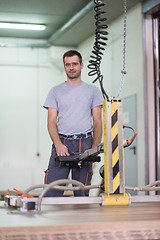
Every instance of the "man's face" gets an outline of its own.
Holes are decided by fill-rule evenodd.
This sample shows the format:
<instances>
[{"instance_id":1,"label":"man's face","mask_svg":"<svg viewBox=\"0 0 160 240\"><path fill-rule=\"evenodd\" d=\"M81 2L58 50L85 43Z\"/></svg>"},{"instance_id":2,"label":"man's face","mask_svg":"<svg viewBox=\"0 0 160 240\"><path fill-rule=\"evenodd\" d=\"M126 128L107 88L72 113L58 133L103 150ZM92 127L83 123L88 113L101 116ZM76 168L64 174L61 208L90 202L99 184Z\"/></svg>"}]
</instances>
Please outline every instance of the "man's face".
<instances>
[{"instance_id":1,"label":"man's face","mask_svg":"<svg viewBox=\"0 0 160 240\"><path fill-rule=\"evenodd\" d=\"M81 70L83 67L83 63L80 64L79 59L77 55L75 55L71 57L65 57L64 61L64 65L65 71L67 75L67 77L71 80L72 80L76 79L81 76Z\"/></svg>"}]
</instances>

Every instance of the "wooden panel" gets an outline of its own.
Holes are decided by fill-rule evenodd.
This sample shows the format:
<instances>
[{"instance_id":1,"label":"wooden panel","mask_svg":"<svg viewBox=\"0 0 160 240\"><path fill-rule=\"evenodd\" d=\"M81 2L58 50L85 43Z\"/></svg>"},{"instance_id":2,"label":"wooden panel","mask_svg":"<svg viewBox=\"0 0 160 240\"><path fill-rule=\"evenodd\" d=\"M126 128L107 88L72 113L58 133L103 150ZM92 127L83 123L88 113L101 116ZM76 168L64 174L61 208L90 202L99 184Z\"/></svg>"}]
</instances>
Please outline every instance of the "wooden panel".
<instances>
[{"instance_id":1,"label":"wooden panel","mask_svg":"<svg viewBox=\"0 0 160 240\"><path fill-rule=\"evenodd\" d=\"M84 239L91 240L115 239L160 239L160 202L154 203L134 203L130 206L122 207L101 207L98 205L72 205L50 206L43 206L41 214L37 213L23 214L18 210L11 210L1 207L0 212L0 240L42 240L57 240L77 240Z\"/></svg>"},{"instance_id":2,"label":"wooden panel","mask_svg":"<svg viewBox=\"0 0 160 240\"><path fill-rule=\"evenodd\" d=\"M136 239L160 239L160 222L154 221L152 222L138 221L133 223L122 222L124 223L115 222L115 226L113 226L113 223L94 224L90 224L84 225L83 224L79 225L51 226L31 227L8 228L4 228L0 229L0 239L3 240L32 240L52 240L50 239L57 240L80 240L84 239L91 240L117 239L125 239L129 240Z\"/></svg>"},{"instance_id":3,"label":"wooden panel","mask_svg":"<svg viewBox=\"0 0 160 240\"><path fill-rule=\"evenodd\" d=\"M128 207L101 207L98 205L86 205L52 206L42 208L41 214L26 214L26 215L16 211L7 211L7 209L0 209L3 214L0 214L0 240L16 240L52 240L50 239L57 240L77 240L84 239L91 240L114 239L125 239L129 240L136 239L160 239L160 203L135 203ZM8 226L4 223L8 220ZM17 222L17 227L15 223L15 218Z\"/></svg>"}]
</instances>

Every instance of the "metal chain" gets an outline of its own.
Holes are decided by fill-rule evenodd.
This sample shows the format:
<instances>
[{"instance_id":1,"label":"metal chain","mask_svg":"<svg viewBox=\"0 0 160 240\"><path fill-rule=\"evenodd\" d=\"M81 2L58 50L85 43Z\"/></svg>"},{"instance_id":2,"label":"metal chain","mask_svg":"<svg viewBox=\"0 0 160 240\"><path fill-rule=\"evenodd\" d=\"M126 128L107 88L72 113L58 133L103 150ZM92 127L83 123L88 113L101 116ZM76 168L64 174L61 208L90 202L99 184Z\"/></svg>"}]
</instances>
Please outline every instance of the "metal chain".
<instances>
[{"instance_id":1,"label":"metal chain","mask_svg":"<svg viewBox=\"0 0 160 240\"><path fill-rule=\"evenodd\" d=\"M127 26L126 22L127 16L127 0L124 0L124 6L123 11L124 17L123 30L124 28L123 39L123 68L121 72L122 75L121 76L120 88L118 94L116 98L118 98L122 92L123 87L124 83L124 76L126 73L126 30Z\"/></svg>"}]
</instances>

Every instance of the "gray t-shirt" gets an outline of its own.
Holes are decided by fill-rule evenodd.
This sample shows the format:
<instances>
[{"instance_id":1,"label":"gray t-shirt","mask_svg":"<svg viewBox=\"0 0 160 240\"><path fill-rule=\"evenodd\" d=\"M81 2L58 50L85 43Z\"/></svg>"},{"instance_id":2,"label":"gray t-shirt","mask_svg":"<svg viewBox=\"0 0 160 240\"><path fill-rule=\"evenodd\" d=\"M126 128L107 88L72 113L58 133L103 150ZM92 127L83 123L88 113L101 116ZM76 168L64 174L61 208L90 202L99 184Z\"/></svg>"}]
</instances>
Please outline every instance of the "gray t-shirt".
<instances>
[{"instance_id":1,"label":"gray t-shirt","mask_svg":"<svg viewBox=\"0 0 160 240\"><path fill-rule=\"evenodd\" d=\"M102 105L103 101L102 95L100 91L96 86L87 84L88 83L82 82L77 85L73 86L69 85L65 82L52 88L49 93L45 102L44 106L46 109L53 108L57 109L57 121L58 133L66 135L71 135L85 133L92 131L92 109L97 106Z\"/></svg>"}]
</instances>

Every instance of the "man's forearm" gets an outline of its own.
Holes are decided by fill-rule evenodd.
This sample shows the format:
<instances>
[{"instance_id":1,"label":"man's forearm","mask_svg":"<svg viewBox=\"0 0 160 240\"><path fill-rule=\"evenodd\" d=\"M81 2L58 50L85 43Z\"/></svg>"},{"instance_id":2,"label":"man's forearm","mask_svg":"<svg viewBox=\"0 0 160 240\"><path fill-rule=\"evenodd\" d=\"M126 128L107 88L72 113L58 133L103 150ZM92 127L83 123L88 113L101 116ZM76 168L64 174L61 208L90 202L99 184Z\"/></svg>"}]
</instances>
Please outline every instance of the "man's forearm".
<instances>
[{"instance_id":1,"label":"man's forearm","mask_svg":"<svg viewBox=\"0 0 160 240\"><path fill-rule=\"evenodd\" d=\"M57 126L55 123L48 121L48 129L50 136L52 140L55 145L56 147L56 145L61 143L61 141L58 133Z\"/></svg>"},{"instance_id":2,"label":"man's forearm","mask_svg":"<svg viewBox=\"0 0 160 240\"><path fill-rule=\"evenodd\" d=\"M97 122L95 125L94 123L93 130L93 139L92 148L94 148L98 146L101 142L102 136L102 121Z\"/></svg>"},{"instance_id":3,"label":"man's forearm","mask_svg":"<svg viewBox=\"0 0 160 240\"><path fill-rule=\"evenodd\" d=\"M58 133L57 127L56 123L48 121L48 130L51 138L55 146L58 157L59 155L62 156L69 155L68 150L68 148L62 143Z\"/></svg>"}]
</instances>

